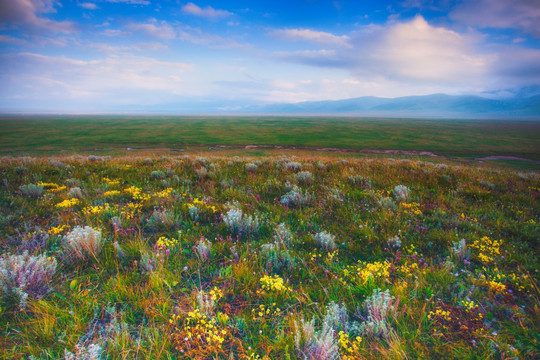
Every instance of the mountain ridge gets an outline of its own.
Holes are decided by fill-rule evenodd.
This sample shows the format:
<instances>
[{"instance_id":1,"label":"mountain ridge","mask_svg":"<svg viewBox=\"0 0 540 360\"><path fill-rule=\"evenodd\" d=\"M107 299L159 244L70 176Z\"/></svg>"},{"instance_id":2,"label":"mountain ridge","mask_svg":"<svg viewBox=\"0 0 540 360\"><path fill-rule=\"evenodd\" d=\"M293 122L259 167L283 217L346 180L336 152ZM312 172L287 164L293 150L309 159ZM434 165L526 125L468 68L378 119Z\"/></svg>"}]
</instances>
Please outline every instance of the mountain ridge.
<instances>
[{"instance_id":1,"label":"mountain ridge","mask_svg":"<svg viewBox=\"0 0 540 360\"><path fill-rule=\"evenodd\" d=\"M524 97L517 97L497 99L471 95L430 94L430 95L409 96L393 98L386 98L369 96L338 100L309 101L296 103L280 103L245 107L243 112L254 112L280 114L335 114L368 115L374 114L428 116L446 116L450 115L463 117L474 116L490 116L506 117L510 116L525 117L540 117L540 94Z\"/></svg>"}]
</instances>

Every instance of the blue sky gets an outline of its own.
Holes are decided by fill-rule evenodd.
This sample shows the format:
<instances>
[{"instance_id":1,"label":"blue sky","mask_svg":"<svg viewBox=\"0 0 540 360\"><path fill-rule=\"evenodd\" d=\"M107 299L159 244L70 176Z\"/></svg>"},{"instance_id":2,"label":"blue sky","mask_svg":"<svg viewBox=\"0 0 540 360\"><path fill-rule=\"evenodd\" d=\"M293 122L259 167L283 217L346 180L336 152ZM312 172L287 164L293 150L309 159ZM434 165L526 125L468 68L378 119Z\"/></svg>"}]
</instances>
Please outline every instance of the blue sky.
<instances>
[{"instance_id":1,"label":"blue sky","mask_svg":"<svg viewBox=\"0 0 540 360\"><path fill-rule=\"evenodd\" d=\"M459 94L479 94L497 97L510 96L515 89L540 84L540 0L439 0L364 1L330 0L247 1L61 0L0 0L0 111L89 112L135 112L147 109L186 112L208 109L234 110L246 105L256 104L340 99L364 96L392 97L438 93Z\"/></svg>"}]
</instances>

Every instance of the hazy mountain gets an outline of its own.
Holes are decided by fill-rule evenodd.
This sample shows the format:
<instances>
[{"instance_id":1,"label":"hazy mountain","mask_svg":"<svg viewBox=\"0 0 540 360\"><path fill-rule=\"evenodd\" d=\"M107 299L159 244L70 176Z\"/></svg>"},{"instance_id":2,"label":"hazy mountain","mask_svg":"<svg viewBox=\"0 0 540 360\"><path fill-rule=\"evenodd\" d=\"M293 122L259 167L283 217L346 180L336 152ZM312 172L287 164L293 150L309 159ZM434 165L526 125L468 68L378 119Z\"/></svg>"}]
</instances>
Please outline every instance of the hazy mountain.
<instances>
[{"instance_id":1,"label":"hazy mountain","mask_svg":"<svg viewBox=\"0 0 540 360\"><path fill-rule=\"evenodd\" d=\"M540 95L531 88L521 94L517 94L509 98L491 98L465 95L457 96L442 94L437 94L421 96L411 96L394 98L362 97L342 100L305 102L286 104L273 104L262 106L252 106L244 108L245 112L283 114L328 114L371 115L410 116L430 116L441 117L445 116L464 117L540 117Z\"/></svg>"}]
</instances>

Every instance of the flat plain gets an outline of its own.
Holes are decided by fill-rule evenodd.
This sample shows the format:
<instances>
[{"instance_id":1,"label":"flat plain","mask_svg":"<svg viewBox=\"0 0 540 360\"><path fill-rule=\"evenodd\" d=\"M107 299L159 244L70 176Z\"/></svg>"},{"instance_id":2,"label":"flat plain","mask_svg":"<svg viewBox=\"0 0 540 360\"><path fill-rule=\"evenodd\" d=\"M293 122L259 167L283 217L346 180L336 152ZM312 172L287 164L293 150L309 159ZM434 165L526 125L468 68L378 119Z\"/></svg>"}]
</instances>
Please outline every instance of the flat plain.
<instances>
[{"instance_id":1,"label":"flat plain","mask_svg":"<svg viewBox=\"0 0 540 360\"><path fill-rule=\"evenodd\" d=\"M540 160L540 121L413 119L294 117L239 117L115 116L4 116L0 118L0 150L4 153L11 151L120 149L128 147L135 148L176 148L191 145L266 145L325 148L420 151L427 151L440 155L457 157L512 156Z\"/></svg>"},{"instance_id":2,"label":"flat plain","mask_svg":"<svg viewBox=\"0 0 540 360\"><path fill-rule=\"evenodd\" d=\"M0 196L0 354L7 359L505 359L539 359L540 310L538 242L540 231L540 178L534 161L528 168L508 159L503 163L471 161L474 157L511 156L539 159L537 122L364 119L285 118L235 118L3 117L1 121ZM433 152L444 157L392 154L316 151L325 147ZM244 148L251 144L293 147L298 149Z\"/></svg>"}]
</instances>

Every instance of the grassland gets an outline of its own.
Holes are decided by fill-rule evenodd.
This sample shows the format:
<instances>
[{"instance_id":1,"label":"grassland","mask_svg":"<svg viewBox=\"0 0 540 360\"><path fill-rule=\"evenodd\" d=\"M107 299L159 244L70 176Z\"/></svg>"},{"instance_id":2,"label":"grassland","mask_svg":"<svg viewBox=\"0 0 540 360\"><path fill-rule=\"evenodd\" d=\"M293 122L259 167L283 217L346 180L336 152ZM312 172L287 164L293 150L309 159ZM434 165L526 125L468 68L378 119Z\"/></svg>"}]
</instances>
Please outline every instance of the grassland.
<instances>
[{"instance_id":1,"label":"grassland","mask_svg":"<svg viewBox=\"0 0 540 360\"><path fill-rule=\"evenodd\" d=\"M3 157L0 161L0 229L2 256L0 260L0 353L4 358L75 359L476 359L539 359L540 307L538 246L540 214L540 177L538 173L463 164L440 159L390 159L316 155L236 157L222 156L107 156ZM64 128L56 128L63 120L47 120L41 128L28 122L12 131L5 149L49 146L44 138L57 140L52 147L85 146L103 130L104 118L88 136L89 120ZM148 120L141 120L141 128L131 126L133 139L127 137L128 122L115 128L102 143L125 145L147 140L159 133L173 145L177 135L168 134L164 124L143 136ZM201 119L199 140L212 131L221 139L209 124L233 120ZM259 138L286 141L266 128ZM77 144L62 135L64 131L83 139ZM169 133L185 120L171 119ZM32 134L25 146L23 138L12 140L14 135ZM321 130L325 121L304 119L295 124L317 121ZM301 140L318 139L314 130ZM321 132L320 139L336 142ZM392 149L396 138L384 145ZM342 125L356 121L343 119Z\"/></svg>"},{"instance_id":2,"label":"grassland","mask_svg":"<svg viewBox=\"0 0 540 360\"><path fill-rule=\"evenodd\" d=\"M207 145L247 145L251 144L323 148L328 147L359 149L422 151L434 152L439 155L468 158L497 155L508 155L540 160L540 125L538 121L439 120L356 118L274 117L177 117L89 116L71 117L37 116L0 117L0 150L3 154L23 151L30 152L49 150L80 150L135 148L156 148L160 147L175 148L198 144Z\"/></svg>"}]
</instances>

